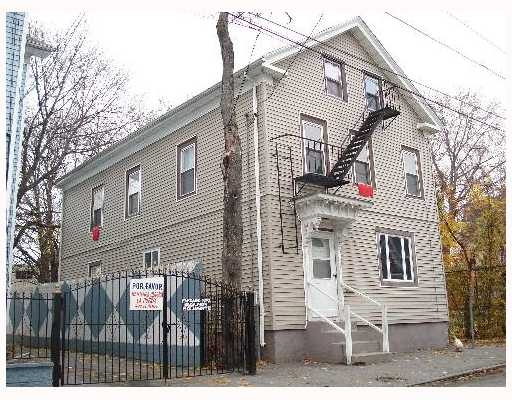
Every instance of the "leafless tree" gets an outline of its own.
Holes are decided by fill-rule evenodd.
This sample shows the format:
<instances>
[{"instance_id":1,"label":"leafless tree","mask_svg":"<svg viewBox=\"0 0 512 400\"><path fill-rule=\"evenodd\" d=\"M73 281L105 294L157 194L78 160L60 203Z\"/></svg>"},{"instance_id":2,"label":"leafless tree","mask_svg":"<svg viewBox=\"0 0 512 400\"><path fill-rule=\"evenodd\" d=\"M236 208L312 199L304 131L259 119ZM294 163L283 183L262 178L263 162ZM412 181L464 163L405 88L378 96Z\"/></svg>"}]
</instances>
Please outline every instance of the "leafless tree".
<instances>
[{"instance_id":1,"label":"leafless tree","mask_svg":"<svg viewBox=\"0 0 512 400\"><path fill-rule=\"evenodd\" d=\"M224 131L225 152L223 158L222 165L223 183L224 181L223 241L222 262L224 279L238 287L241 287L241 265L243 232L241 198L242 189L241 185L242 169L241 147L234 107L234 78L233 74L234 64L234 57L233 46L228 29L228 12L220 12L216 28L221 51L223 68L221 87L221 100L220 105Z\"/></svg>"},{"instance_id":2,"label":"leafless tree","mask_svg":"<svg viewBox=\"0 0 512 400\"><path fill-rule=\"evenodd\" d=\"M16 206L15 263L29 265L36 274L40 282L57 280L59 247L58 236L60 225L60 197L55 186L57 179L87 158L93 156L134 129L144 121L142 114L133 100L126 100L127 75L105 58L99 49L88 42L86 23L83 17L78 17L66 31L55 34L51 41L56 49L44 60L33 58L30 66L31 72L29 76L26 115L20 165L20 178Z\"/></svg>"}]
</instances>

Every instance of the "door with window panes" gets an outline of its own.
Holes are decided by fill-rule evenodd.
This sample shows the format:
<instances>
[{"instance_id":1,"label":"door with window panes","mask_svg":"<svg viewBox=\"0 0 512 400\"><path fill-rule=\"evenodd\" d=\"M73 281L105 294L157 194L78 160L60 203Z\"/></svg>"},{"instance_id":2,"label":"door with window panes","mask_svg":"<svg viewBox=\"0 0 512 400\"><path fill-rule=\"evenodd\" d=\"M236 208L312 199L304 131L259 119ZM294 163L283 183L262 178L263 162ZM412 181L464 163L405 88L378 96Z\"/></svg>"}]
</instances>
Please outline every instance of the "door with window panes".
<instances>
[{"instance_id":1,"label":"door with window panes","mask_svg":"<svg viewBox=\"0 0 512 400\"><path fill-rule=\"evenodd\" d=\"M332 300L337 298L337 274L335 254L334 237L332 234L317 232L312 236L311 243L311 258L309 276L310 281L313 285L309 287L310 306L320 312L327 317L334 317L338 315L337 301ZM315 287L319 288L324 292L328 294L327 296ZM313 314L311 317L315 318L319 316Z\"/></svg>"}]
</instances>

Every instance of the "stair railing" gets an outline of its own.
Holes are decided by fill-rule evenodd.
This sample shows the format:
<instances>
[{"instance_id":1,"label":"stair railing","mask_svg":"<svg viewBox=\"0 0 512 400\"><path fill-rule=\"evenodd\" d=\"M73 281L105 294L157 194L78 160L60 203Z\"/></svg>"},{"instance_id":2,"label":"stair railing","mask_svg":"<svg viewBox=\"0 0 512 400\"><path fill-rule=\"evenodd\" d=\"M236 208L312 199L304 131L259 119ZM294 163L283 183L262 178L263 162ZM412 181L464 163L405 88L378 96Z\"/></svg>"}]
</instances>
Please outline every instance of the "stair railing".
<instances>
[{"instance_id":1,"label":"stair railing","mask_svg":"<svg viewBox=\"0 0 512 400\"><path fill-rule=\"evenodd\" d=\"M336 330L341 333L342 333L345 339L345 353L346 361L347 365L351 365L352 351L351 317L351 311L349 305L343 305L343 301L331 295L318 286L308 280L308 287L315 289L322 294L335 302L336 302L337 306L341 305L343 309L345 325L345 329L342 328L334 323L327 317L319 311L315 309L309 305L309 300L307 303L307 308Z\"/></svg>"},{"instance_id":2,"label":"stair railing","mask_svg":"<svg viewBox=\"0 0 512 400\"><path fill-rule=\"evenodd\" d=\"M358 314L353 311L349 311L352 315L378 332L382 335L382 352L389 352L389 334L387 312L387 305L379 302L371 298L367 295L361 292L345 283L346 282L340 281L343 288L348 290L355 294L372 303L381 309L381 328L378 327L365 318Z\"/></svg>"}]
</instances>

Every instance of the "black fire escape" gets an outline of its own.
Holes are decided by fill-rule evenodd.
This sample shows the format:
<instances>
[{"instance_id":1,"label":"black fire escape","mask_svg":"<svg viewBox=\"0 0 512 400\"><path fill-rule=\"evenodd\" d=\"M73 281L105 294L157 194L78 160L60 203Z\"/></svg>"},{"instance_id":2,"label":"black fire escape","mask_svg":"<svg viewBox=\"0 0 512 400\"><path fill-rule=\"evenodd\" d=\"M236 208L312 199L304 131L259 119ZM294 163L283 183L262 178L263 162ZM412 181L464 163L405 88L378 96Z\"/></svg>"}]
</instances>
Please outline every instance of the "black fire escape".
<instances>
[{"instance_id":1,"label":"black fire escape","mask_svg":"<svg viewBox=\"0 0 512 400\"><path fill-rule=\"evenodd\" d=\"M291 246L298 254L298 231L295 204L295 200L306 185L322 186L326 191L331 188L339 188L344 185L351 184L350 175L355 161L372 136L380 125L384 131L400 113L400 107L398 93L394 85L388 82L383 82L387 87L382 90L380 99L375 110L370 110L366 107L354 126L361 122L359 128L352 131L352 135L348 137L349 141L345 147L343 142L341 146L307 138L292 134L287 134L274 138L276 142L275 153L277 169L280 220L281 230L281 246L283 253L287 253L285 243L283 228L283 215L288 215L294 218L295 234L295 243ZM337 160L329 171L324 171L331 162L319 159L323 166L318 169L317 164L305 170L310 171L299 176L294 175L292 151L289 145L286 153L280 155L278 139L285 136L300 138L305 151L312 151L318 154L324 153L328 160ZM292 214L282 210L282 175L288 169L280 167L280 161L289 160L290 164L289 168L293 193L290 200L292 208Z\"/></svg>"}]
</instances>

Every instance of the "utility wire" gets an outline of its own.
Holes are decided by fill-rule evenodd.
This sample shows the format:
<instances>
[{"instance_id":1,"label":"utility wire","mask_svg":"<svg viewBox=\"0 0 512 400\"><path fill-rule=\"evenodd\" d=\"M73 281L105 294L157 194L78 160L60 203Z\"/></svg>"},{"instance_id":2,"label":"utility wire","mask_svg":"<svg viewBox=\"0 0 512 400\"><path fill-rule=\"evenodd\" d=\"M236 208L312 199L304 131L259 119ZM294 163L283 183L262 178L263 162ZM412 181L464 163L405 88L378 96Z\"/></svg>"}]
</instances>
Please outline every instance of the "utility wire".
<instances>
[{"instance_id":1,"label":"utility wire","mask_svg":"<svg viewBox=\"0 0 512 400\"><path fill-rule=\"evenodd\" d=\"M311 40L325 47L338 51L351 57L357 60L377 68L382 71L389 73L417 84L423 87L454 100L456 100L462 104L470 106L495 116L501 119L505 119L506 118L498 114L457 98L442 91L415 80L391 70L383 67L347 51L320 41L312 37ZM291 28L257 14L249 13L252 15L299 35L306 37L306 35Z\"/></svg>"},{"instance_id":2,"label":"utility wire","mask_svg":"<svg viewBox=\"0 0 512 400\"><path fill-rule=\"evenodd\" d=\"M293 58L291 62L288 65L286 69L281 76L277 82L273 87L271 94L265 100L269 100L273 95L275 91L284 77L287 73L296 60L298 55L299 55L299 51ZM303 43L305 45L309 39L310 39L318 25L322 19L323 17L323 13L322 13L310 33L306 38Z\"/></svg>"},{"instance_id":3,"label":"utility wire","mask_svg":"<svg viewBox=\"0 0 512 400\"><path fill-rule=\"evenodd\" d=\"M461 111L452 108L435 100L429 98L416 91L408 89L389 81L384 80L394 87L410 94L414 97L418 97L423 99L438 106L449 110L470 119L478 122L495 130L504 132L504 130L498 127L481 120ZM304 48L308 50L316 53L322 56L329 55L334 58L337 56L319 51L287 37L280 34L267 28L245 19L238 16L234 16L238 19L265 31L266 31L277 37L279 37ZM364 73L365 71L362 69L345 62L344 64L347 66ZM250 26L242 25L249 29L257 29ZM491 114L492 112L486 110L487 113Z\"/></svg>"},{"instance_id":4,"label":"utility wire","mask_svg":"<svg viewBox=\"0 0 512 400\"><path fill-rule=\"evenodd\" d=\"M448 16L455 20L464 26L469 30L475 34L490 45L504 54L507 55L508 53L500 47L477 31L462 20L458 18L449 12L446 12Z\"/></svg>"},{"instance_id":5,"label":"utility wire","mask_svg":"<svg viewBox=\"0 0 512 400\"><path fill-rule=\"evenodd\" d=\"M504 80L507 79L503 75L488 67L482 63L471 58L465 55L465 54L451 46L446 44L438 39L435 38L429 34L414 26L400 18L393 15L388 12L384 13L405 25L413 30L426 37L438 44L448 49L474 64L484 69L498 77Z\"/></svg>"}]
</instances>

